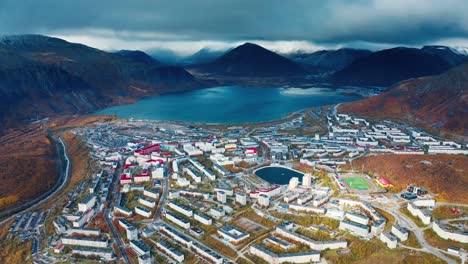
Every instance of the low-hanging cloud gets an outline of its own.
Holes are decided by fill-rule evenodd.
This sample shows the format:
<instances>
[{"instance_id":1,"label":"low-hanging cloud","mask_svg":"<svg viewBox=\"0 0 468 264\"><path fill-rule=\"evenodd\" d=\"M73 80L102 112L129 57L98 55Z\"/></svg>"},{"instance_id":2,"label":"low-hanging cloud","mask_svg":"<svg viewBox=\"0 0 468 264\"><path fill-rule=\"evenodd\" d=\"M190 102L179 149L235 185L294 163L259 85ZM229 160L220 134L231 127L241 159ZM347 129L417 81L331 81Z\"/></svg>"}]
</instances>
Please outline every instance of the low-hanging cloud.
<instances>
[{"instance_id":1,"label":"low-hanging cloud","mask_svg":"<svg viewBox=\"0 0 468 264\"><path fill-rule=\"evenodd\" d=\"M420 45L428 43L440 43L448 39L468 39L468 5L465 0L341 0L317 1L303 0L291 1L269 0L252 1L246 0L220 1L216 0L156 1L87 0L73 1L43 0L39 1L31 0L22 1L4 0L0 2L0 33L6 34L34 33L85 39L99 47L111 49L119 44L124 46L132 43L138 46L181 43L193 44L206 42L220 46L231 45L240 41L256 40L271 44L282 40L277 46L281 49L301 48L310 49L326 46L339 46L345 43L373 43L377 45L392 43L404 45Z\"/></svg>"}]
</instances>

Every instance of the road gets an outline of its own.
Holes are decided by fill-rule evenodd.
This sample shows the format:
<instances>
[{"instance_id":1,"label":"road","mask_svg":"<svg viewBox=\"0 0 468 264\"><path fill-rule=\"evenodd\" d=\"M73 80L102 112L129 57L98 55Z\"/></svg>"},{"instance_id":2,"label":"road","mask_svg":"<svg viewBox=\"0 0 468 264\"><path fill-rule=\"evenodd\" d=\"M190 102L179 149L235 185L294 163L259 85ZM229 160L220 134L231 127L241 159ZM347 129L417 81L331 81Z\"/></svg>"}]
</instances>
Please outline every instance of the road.
<instances>
[{"instance_id":1,"label":"road","mask_svg":"<svg viewBox=\"0 0 468 264\"><path fill-rule=\"evenodd\" d=\"M422 251L425 251L431 253L436 256L448 263L453 264L457 263L453 259L449 258L443 254L436 248L429 245L425 239L422 231L426 229L430 226L420 228L409 218L401 213L397 212L395 208L381 207L373 204L374 207L382 210L394 216L398 223L402 226L407 228L412 231L415 235L418 241L422 247Z\"/></svg>"},{"instance_id":2,"label":"road","mask_svg":"<svg viewBox=\"0 0 468 264\"><path fill-rule=\"evenodd\" d=\"M119 178L118 175L120 175L120 170L121 164L119 164L118 168L116 168L114 177L113 182L112 190L110 192L109 203L105 211L104 216L106 222L109 227L111 232L112 232L114 240L117 244L118 247L121 254L124 259L125 263L130 264L131 262L125 250L124 244L121 239L119 235L116 231L112 222L112 220L110 217L110 208L113 208L114 204L115 193L117 193L118 186L119 182Z\"/></svg>"},{"instance_id":3,"label":"road","mask_svg":"<svg viewBox=\"0 0 468 264\"><path fill-rule=\"evenodd\" d=\"M63 159L66 163L66 166L61 170L59 175L59 179L56 184L52 189L52 192L48 194L46 193L35 199L19 206L6 211L1 212L0 217L6 216L12 214L4 220L0 222L0 226L1 226L18 215L32 209L36 208L44 203L50 199L62 190L66 185L71 177L71 160L69 157L66 144L63 141L61 137L58 137L57 143L57 147L61 146L62 151L57 151L61 154L63 154Z\"/></svg>"},{"instance_id":4,"label":"road","mask_svg":"<svg viewBox=\"0 0 468 264\"><path fill-rule=\"evenodd\" d=\"M153 219L153 222L155 222L160 218L161 212L164 207L168 193L169 189L169 175L165 175L164 179L163 192L160 198L158 205L157 210ZM168 169L167 171L169 171Z\"/></svg>"}]
</instances>

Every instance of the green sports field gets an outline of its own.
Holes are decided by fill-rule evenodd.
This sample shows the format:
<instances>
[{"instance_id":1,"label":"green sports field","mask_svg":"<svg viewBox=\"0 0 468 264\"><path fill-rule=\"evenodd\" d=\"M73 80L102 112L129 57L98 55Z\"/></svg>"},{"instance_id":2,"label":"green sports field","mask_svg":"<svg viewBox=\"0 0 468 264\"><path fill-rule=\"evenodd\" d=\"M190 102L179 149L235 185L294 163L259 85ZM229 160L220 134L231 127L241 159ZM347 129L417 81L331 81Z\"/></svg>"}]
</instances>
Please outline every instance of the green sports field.
<instances>
[{"instance_id":1,"label":"green sports field","mask_svg":"<svg viewBox=\"0 0 468 264\"><path fill-rule=\"evenodd\" d=\"M349 187L353 189L360 190L366 190L370 188L370 186L368 183L364 178L360 177L345 177L344 180Z\"/></svg>"}]
</instances>

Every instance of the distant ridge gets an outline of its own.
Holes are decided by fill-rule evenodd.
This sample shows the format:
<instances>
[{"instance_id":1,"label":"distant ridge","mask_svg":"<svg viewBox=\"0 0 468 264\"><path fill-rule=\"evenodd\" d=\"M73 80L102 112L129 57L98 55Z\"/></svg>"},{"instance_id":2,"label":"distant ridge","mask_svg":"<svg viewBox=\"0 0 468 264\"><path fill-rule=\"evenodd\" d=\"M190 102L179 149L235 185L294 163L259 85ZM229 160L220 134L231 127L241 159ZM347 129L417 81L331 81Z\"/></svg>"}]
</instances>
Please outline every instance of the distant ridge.
<instances>
[{"instance_id":1,"label":"distant ridge","mask_svg":"<svg viewBox=\"0 0 468 264\"><path fill-rule=\"evenodd\" d=\"M337 71L342 69L346 67L356 60L362 57L370 55L372 52L368 50L346 48L342 48L337 50L321 50L316 52L310 53L306 53L298 52L300 53L289 54L287 57L298 63L305 65L309 69L316 71Z\"/></svg>"},{"instance_id":2,"label":"distant ridge","mask_svg":"<svg viewBox=\"0 0 468 264\"><path fill-rule=\"evenodd\" d=\"M335 73L330 79L334 84L353 85L362 85L389 86L401 81L414 78L439 74L464 62L468 61L468 57L454 52L450 49L446 47L442 50L440 46L429 46L421 49L400 47L379 51L357 59L345 68Z\"/></svg>"}]
</instances>

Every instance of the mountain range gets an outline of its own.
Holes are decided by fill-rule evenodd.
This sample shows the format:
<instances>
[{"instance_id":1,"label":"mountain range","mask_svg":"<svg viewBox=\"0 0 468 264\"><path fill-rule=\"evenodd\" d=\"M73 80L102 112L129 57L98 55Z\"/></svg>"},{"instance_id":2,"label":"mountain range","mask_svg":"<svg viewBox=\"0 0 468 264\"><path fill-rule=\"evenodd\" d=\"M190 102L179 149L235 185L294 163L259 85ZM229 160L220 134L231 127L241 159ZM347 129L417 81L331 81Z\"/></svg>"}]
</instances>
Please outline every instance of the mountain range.
<instances>
[{"instance_id":1,"label":"mountain range","mask_svg":"<svg viewBox=\"0 0 468 264\"><path fill-rule=\"evenodd\" d=\"M341 70L349 65L356 60L360 58L371 54L372 52L368 50L345 48L335 50L322 50L315 52L311 53L307 53L299 52L287 55L286 56L294 61L303 65L308 69L312 71L336 71Z\"/></svg>"},{"instance_id":2,"label":"mountain range","mask_svg":"<svg viewBox=\"0 0 468 264\"><path fill-rule=\"evenodd\" d=\"M24 119L38 118L60 114L88 113L107 106L128 102L145 96L193 89L210 85L205 81L199 80L180 67L164 65L140 51L124 51L113 53L103 51L80 44L70 43L60 39L37 35L19 35L0 38L0 120L6 127Z\"/></svg>"},{"instance_id":3,"label":"mountain range","mask_svg":"<svg viewBox=\"0 0 468 264\"><path fill-rule=\"evenodd\" d=\"M365 50L343 49L332 51L320 51L309 54L299 53L282 56L253 43L245 43L220 55L208 50L203 50L193 56L197 63L186 66L189 71L180 66L167 64L141 51L122 50L115 52L108 52L55 38L37 35L0 36L0 121L3 125L0 129L14 126L33 119L66 114L85 114L113 105L129 103L146 96L183 91L222 84L227 79L231 85L254 79L262 86L270 86L280 78L282 83L293 84L312 84L317 73L327 73L317 79L322 83L329 83L341 85L369 85L392 87L389 91L378 96L357 103L343 105L344 109L365 115L377 115L399 117L427 126L435 123L438 130L456 134L467 133L466 124L463 118L466 113L467 56L462 49L454 49L442 46L426 46L420 49L399 47L375 52ZM462 64L459 68L450 69Z\"/></svg>"},{"instance_id":4,"label":"mountain range","mask_svg":"<svg viewBox=\"0 0 468 264\"><path fill-rule=\"evenodd\" d=\"M400 47L378 51L354 60L351 64L332 75L330 81L335 84L346 85L370 85L386 87L407 79L439 74L453 67L468 61L468 56L459 54L447 47L437 46L426 46L421 49Z\"/></svg>"}]
</instances>

